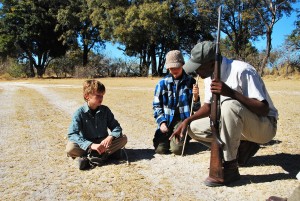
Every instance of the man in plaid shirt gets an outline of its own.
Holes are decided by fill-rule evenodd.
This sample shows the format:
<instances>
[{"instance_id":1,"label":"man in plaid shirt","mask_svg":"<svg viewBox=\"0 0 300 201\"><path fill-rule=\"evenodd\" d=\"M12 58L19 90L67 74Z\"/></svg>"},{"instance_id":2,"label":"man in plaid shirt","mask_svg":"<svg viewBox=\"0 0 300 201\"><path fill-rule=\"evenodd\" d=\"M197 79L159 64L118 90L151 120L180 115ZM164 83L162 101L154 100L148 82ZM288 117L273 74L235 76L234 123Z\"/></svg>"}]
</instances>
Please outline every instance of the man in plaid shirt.
<instances>
[{"instance_id":1,"label":"man in plaid shirt","mask_svg":"<svg viewBox=\"0 0 300 201\"><path fill-rule=\"evenodd\" d=\"M195 80L192 76L186 74L183 69L184 61L182 54L179 50L171 50L166 56L166 67L169 71L168 75L159 81L155 89L153 104L154 116L158 126L153 140L155 152L159 154L166 154L171 152L177 155L181 154L183 146L183 143L181 139L175 138L169 139L174 130L182 121L190 116L190 109L191 101L194 101L192 111L197 111L200 107L200 103L199 90Z\"/></svg>"}]
</instances>

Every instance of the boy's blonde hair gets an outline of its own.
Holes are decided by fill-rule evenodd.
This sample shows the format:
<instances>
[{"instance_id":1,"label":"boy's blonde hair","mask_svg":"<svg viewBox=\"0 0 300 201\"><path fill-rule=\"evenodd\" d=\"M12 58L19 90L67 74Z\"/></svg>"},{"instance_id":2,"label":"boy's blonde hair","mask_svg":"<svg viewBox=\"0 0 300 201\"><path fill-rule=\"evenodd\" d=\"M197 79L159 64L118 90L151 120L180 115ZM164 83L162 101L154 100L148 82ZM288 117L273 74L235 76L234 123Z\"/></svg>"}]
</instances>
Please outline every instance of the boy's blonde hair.
<instances>
[{"instance_id":1,"label":"boy's blonde hair","mask_svg":"<svg viewBox=\"0 0 300 201\"><path fill-rule=\"evenodd\" d=\"M97 93L95 92L103 93L104 95L105 91L105 87L101 82L97 80L91 79L92 80L88 80L84 81L83 86L83 97L85 101L87 101L85 97L90 94Z\"/></svg>"}]
</instances>

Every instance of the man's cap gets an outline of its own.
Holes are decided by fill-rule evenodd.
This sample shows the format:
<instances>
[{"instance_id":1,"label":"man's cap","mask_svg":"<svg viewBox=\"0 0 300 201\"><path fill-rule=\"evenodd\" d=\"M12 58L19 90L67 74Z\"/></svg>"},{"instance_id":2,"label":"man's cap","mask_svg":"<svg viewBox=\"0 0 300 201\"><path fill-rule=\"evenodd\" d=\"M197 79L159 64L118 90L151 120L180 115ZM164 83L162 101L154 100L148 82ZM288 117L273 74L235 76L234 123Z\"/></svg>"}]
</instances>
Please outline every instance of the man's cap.
<instances>
[{"instance_id":1,"label":"man's cap","mask_svg":"<svg viewBox=\"0 0 300 201\"><path fill-rule=\"evenodd\" d=\"M216 48L216 44L214 42L208 41L204 41L195 45L193 49L191 51L191 57L189 61L183 66L184 70L188 73L194 72L196 70L203 64L215 59Z\"/></svg>"},{"instance_id":2,"label":"man's cap","mask_svg":"<svg viewBox=\"0 0 300 201\"><path fill-rule=\"evenodd\" d=\"M184 59L183 56L179 50L172 50L168 52L166 56L166 67L167 69L172 68L177 68L183 66L185 62L184 63Z\"/></svg>"}]
</instances>

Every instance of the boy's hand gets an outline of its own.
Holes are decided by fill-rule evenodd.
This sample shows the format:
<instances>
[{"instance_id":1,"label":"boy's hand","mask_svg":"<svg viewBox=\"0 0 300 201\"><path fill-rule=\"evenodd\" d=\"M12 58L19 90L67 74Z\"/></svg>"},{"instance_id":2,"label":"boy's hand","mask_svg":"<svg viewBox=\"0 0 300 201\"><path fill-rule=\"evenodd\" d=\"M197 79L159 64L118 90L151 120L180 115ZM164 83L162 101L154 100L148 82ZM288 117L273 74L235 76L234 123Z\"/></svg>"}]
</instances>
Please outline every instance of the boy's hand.
<instances>
[{"instance_id":1,"label":"boy's hand","mask_svg":"<svg viewBox=\"0 0 300 201\"><path fill-rule=\"evenodd\" d=\"M104 153L106 150L106 148L101 144L97 144L93 143L91 146L91 149L96 151L100 154Z\"/></svg>"},{"instance_id":2,"label":"boy's hand","mask_svg":"<svg viewBox=\"0 0 300 201\"><path fill-rule=\"evenodd\" d=\"M104 146L106 149L110 146L112 142L114 137L112 136L107 136L100 144Z\"/></svg>"},{"instance_id":3,"label":"boy's hand","mask_svg":"<svg viewBox=\"0 0 300 201\"><path fill-rule=\"evenodd\" d=\"M199 90L198 85L194 84L193 87L192 94L193 92L193 101L196 102L198 101L199 97Z\"/></svg>"},{"instance_id":4,"label":"boy's hand","mask_svg":"<svg viewBox=\"0 0 300 201\"><path fill-rule=\"evenodd\" d=\"M113 139L113 136L109 136L105 138L100 144L95 144L94 142L91 146L91 149L94 150L95 150L100 154L104 153L111 144Z\"/></svg>"},{"instance_id":5,"label":"boy's hand","mask_svg":"<svg viewBox=\"0 0 300 201\"><path fill-rule=\"evenodd\" d=\"M169 131L167 126L166 123L161 123L160 127L160 131L163 133L167 133Z\"/></svg>"}]
</instances>

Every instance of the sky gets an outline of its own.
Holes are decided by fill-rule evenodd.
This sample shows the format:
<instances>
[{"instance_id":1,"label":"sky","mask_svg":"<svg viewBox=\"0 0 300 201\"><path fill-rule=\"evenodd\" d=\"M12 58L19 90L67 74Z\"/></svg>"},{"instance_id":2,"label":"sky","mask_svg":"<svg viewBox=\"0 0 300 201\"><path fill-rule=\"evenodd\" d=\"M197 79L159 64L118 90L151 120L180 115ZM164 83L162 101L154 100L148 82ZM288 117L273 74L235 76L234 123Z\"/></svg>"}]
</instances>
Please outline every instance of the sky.
<instances>
[{"instance_id":1,"label":"sky","mask_svg":"<svg viewBox=\"0 0 300 201\"><path fill-rule=\"evenodd\" d=\"M287 35L291 34L292 30L296 29L295 28L294 22L296 21L297 17L296 12L292 12L294 13L289 17L284 16L284 17L279 20L274 26L272 36L272 47L273 49L278 48L283 44L285 39ZM103 53L111 58L119 58L128 59L130 58L124 56L123 52L117 49L117 45L113 45L109 43L106 44L106 48ZM260 51L264 50L266 46L266 42L265 38L261 38L257 41L253 42L253 45ZM294 8L296 8L300 9L300 2L295 4L294 3Z\"/></svg>"}]
</instances>

